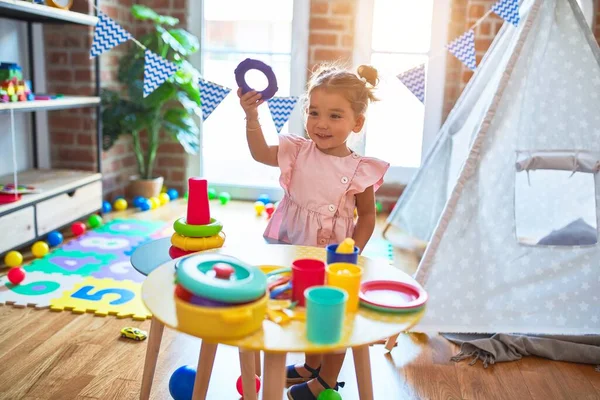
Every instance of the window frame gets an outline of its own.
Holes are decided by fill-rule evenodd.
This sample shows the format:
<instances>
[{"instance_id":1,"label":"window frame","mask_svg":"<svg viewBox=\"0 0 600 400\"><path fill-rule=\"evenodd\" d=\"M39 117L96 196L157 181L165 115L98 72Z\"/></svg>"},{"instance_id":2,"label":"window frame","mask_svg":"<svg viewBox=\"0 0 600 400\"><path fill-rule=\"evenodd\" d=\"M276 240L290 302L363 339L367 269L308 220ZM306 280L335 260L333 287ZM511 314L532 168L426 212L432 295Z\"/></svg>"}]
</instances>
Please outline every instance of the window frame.
<instances>
[{"instance_id":1,"label":"window frame","mask_svg":"<svg viewBox=\"0 0 600 400\"><path fill-rule=\"evenodd\" d=\"M310 1L293 1L292 33L290 89L290 95L300 96L305 89L307 77L309 46ZM198 3L188 4L188 23L189 31L200 39L200 50L190 58L190 62L198 68L199 72L203 75L203 55L205 33L204 12L204 0ZM219 191L226 191L230 193L233 199L246 200L255 200L262 194L267 194L275 201L283 198L283 191L279 186L273 187L263 187L252 185L211 184L209 185ZM188 156L187 176L203 176L205 171L202 154L202 150L196 155ZM291 115L288 122L291 132L304 133L304 122L301 113L296 110ZM198 118L200 130L200 149L203 148L203 132L201 118ZM228 96L235 95L233 87ZM296 107L301 107L299 102ZM196 21L202 21L199 25Z\"/></svg>"},{"instance_id":2,"label":"window frame","mask_svg":"<svg viewBox=\"0 0 600 400\"><path fill-rule=\"evenodd\" d=\"M436 61L426 64L426 77L424 123L422 139L421 158L422 162L433 144L442 124L446 75L446 62L447 52L444 46L448 43L448 23L450 16L450 0L433 0L432 30L429 53L423 54L430 58L434 56ZM355 66L363 64L369 64L373 51L371 46L373 21L374 0L358 0L356 15L361 17L355 19L355 32L365 32L365 35L355 35L353 62ZM385 181L391 183L408 184L418 169L414 168L397 166L392 165L386 174ZM368 121L367 121L361 150L364 154L365 143L368 139ZM398 74L405 71L398 70Z\"/></svg>"}]
</instances>

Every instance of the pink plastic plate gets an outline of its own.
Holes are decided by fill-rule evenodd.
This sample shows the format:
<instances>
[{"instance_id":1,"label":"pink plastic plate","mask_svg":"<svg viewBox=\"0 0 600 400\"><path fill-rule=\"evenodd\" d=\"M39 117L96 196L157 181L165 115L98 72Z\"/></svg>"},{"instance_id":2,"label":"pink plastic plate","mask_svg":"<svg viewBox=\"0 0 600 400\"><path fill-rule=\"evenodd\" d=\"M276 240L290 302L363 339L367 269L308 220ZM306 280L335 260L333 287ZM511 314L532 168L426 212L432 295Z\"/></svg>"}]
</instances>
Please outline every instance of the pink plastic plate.
<instances>
[{"instance_id":1,"label":"pink plastic plate","mask_svg":"<svg viewBox=\"0 0 600 400\"><path fill-rule=\"evenodd\" d=\"M377 280L375 281L368 281L363 283L360 288L359 297L362 302L378 307L393 309L408 309L419 308L423 306L427 300L428 296L424 290L417 286L408 283L397 281Z\"/></svg>"}]
</instances>

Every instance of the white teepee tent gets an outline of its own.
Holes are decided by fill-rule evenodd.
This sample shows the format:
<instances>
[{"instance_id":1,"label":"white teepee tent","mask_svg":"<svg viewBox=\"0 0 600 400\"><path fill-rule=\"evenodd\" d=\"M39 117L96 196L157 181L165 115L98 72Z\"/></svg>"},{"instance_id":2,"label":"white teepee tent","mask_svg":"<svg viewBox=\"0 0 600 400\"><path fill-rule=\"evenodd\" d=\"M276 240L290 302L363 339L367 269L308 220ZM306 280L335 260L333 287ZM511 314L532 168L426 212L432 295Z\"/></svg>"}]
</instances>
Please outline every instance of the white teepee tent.
<instances>
[{"instance_id":1,"label":"white teepee tent","mask_svg":"<svg viewBox=\"0 0 600 400\"><path fill-rule=\"evenodd\" d=\"M600 333L600 246L597 241L600 208L600 50L575 0L524 0L520 6L521 22L517 28L506 23L449 117L423 165L398 202L388 222L429 243L415 277L430 295L426 314L415 331L580 335Z\"/></svg>"}]
</instances>

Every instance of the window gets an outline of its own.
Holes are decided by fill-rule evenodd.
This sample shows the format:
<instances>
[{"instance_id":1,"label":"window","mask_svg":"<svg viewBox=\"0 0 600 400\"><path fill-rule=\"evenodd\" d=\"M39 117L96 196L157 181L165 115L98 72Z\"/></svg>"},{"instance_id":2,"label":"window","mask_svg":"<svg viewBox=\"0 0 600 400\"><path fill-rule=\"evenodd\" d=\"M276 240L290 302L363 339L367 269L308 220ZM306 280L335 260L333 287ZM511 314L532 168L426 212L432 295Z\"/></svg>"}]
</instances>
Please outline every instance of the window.
<instances>
[{"instance_id":1,"label":"window","mask_svg":"<svg viewBox=\"0 0 600 400\"><path fill-rule=\"evenodd\" d=\"M355 36L355 65L370 64L379 70L380 80L376 95L381 101L373 104L368 112L362 149L357 149L366 155L380 158L392 163L386 180L407 183L411 176L420 166L424 155L433 141L441 125L442 116L446 51L444 47L447 41L447 23L449 16L449 2L436 3L432 0L359 0L358 4L356 32L368 32ZM398 80L397 75L422 63L426 63L426 103L422 103Z\"/></svg>"},{"instance_id":2,"label":"window","mask_svg":"<svg viewBox=\"0 0 600 400\"><path fill-rule=\"evenodd\" d=\"M275 96L300 96L305 84L306 59L308 40L308 2L295 2L291 0L263 0L256 2L241 0L203 0L202 19L200 70L204 79L233 89L202 125L202 151L200 159L203 175L219 190L227 190L236 198L256 199L260 193L279 193L279 169L256 163L252 158L246 142L244 114L239 104L234 71L238 64L246 58L260 59L272 67L277 78L279 89ZM266 103L259 108L260 119L267 142L272 145L278 143L278 135ZM302 133L302 122L299 106L280 133ZM263 73L252 70L246 74L246 80L250 86L260 90L264 89L267 83Z\"/></svg>"}]
</instances>

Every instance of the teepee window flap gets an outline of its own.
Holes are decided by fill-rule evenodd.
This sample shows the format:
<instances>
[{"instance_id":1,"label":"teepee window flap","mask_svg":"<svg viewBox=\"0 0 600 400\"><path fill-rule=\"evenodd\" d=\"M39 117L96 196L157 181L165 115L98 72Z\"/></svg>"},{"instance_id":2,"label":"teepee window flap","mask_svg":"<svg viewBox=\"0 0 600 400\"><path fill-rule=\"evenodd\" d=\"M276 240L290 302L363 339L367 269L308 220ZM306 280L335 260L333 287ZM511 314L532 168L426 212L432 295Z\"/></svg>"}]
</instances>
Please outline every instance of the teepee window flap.
<instances>
[{"instance_id":1,"label":"teepee window flap","mask_svg":"<svg viewBox=\"0 0 600 400\"><path fill-rule=\"evenodd\" d=\"M558 170L576 172L582 172L596 174L600 169L600 153L584 151L570 150L572 151L555 151L517 152L516 172L538 170Z\"/></svg>"}]
</instances>

